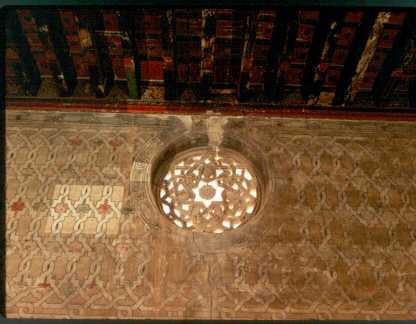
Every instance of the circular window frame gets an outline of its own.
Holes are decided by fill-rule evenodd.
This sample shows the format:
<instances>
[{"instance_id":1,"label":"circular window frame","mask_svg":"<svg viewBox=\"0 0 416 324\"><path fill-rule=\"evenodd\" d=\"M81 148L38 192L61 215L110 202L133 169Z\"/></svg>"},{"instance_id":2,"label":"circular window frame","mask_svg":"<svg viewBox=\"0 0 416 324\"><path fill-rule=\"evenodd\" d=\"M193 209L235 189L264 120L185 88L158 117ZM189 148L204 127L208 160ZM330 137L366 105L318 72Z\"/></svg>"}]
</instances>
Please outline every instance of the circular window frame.
<instances>
[{"instance_id":1,"label":"circular window frame","mask_svg":"<svg viewBox=\"0 0 416 324\"><path fill-rule=\"evenodd\" d=\"M220 235L213 235L213 233L208 233L193 231L185 231L172 223L160 209L155 192L160 174L166 173L175 157L183 151L210 146L209 138L206 132L201 131L199 132L187 132L181 136L177 136L173 138L151 158L149 165L146 187L147 196L150 200L155 214L147 218L153 218L157 215L156 221L163 230L173 231L179 235L199 237L213 237L219 242L219 237L225 239L228 237L238 236L259 224L259 219L264 216L264 209L269 205L270 199L270 194L274 186L274 182L270 174L270 169L269 162L265 157L265 153L261 150L259 145L243 134L237 136L225 133L219 146L223 149L228 149L244 157L245 160L249 162L255 172L258 184L259 198L257 202L255 212L249 221L231 231L225 231Z\"/></svg>"},{"instance_id":2,"label":"circular window frame","mask_svg":"<svg viewBox=\"0 0 416 324\"><path fill-rule=\"evenodd\" d=\"M206 130L201 127L192 131L186 131L179 129L172 129L169 136L154 140L146 150L149 154L138 153L133 161L129 191L129 201L139 222L144 222L154 235L160 239L169 239L179 243L191 253L211 253L216 254L231 248L238 248L250 241L256 242L259 236L269 235L270 222L274 222L279 205L279 199L272 199L276 184L276 180L272 175L271 161L267 158L268 154L263 148L262 144L252 140L250 134L240 128L234 128L224 133L220 146L236 151L252 163L256 171L261 193L261 198L257 205L257 212L247 223L231 231L226 231L219 235L208 233L184 230L174 225L160 210L155 199L154 190L155 177L158 170L169 164L177 153L189 149L204 146L209 146L209 139Z\"/></svg>"},{"instance_id":3,"label":"circular window frame","mask_svg":"<svg viewBox=\"0 0 416 324\"><path fill-rule=\"evenodd\" d=\"M167 160L161 161L159 165L155 167L152 178L152 195L159 211L169 222L173 224L180 230L186 230L199 233L218 234L224 234L241 228L252 221L256 216L261 206L262 198L262 189L263 182L256 168L250 160L240 153L230 148L221 147L216 150L213 146L196 146L177 152ZM229 219L236 217L241 217L241 222L234 227L233 225L238 223L238 219L234 219L235 222L230 224L228 228L223 223L227 220L227 216L218 221L221 225L214 226L211 230L209 220L205 228L201 229L201 227L195 226L191 220L192 225L188 227L177 223L182 221L179 216L173 215L170 207L168 213L164 209L165 202L160 198L160 191L167 191L164 184L164 180L167 174L173 172L173 168L185 160L192 159L192 155L213 155L218 153L222 160L229 161L239 169L247 170L250 175L254 180L255 188L255 196L252 200L254 205L252 210L248 212L247 208L243 207L243 212L238 216L233 216ZM228 204L224 203L227 209Z\"/></svg>"}]
</instances>

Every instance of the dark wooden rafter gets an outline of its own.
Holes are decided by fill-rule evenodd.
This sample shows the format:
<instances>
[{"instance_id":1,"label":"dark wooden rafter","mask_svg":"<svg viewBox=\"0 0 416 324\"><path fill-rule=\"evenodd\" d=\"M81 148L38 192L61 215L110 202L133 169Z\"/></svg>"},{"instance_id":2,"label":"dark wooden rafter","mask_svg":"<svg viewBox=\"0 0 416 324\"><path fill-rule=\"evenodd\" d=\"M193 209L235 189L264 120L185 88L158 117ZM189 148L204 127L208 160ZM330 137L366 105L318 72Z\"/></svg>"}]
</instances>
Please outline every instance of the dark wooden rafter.
<instances>
[{"instance_id":1,"label":"dark wooden rafter","mask_svg":"<svg viewBox=\"0 0 416 324\"><path fill-rule=\"evenodd\" d=\"M398 105L404 104L412 106L413 101L411 95L416 95L411 91L409 87L413 80L413 76L416 71L414 67L415 61L415 44L414 40L416 36L416 28L415 21L416 17L414 12L406 14L405 12L392 12L392 16L389 21L392 27L403 23L403 28L400 29L396 37L391 51L388 52L382 68L374 84L373 93L374 104L378 105L384 102L391 101L390 95L394 98L394 93L396 90L403 95L395 98ZM409 90L409 96L405 95Z\"/></svg>"},{"instance_id":2,"label":"dark wooden rafter","mask_svg":"<svg viewBox=\"0 0 416 324\"><path fill-rule=\"evenodd\" d=\"M272 23L273 27L269 24L269 28L272 27L271 34L269 41L269 46L267 62L265 67L264 78L264 96L265 100L272 102L276 99L277 89L277 73L279 65L279 48L281 47L280 40L281 39L280 35L281 31L278 29L282 29L279 23L279 19L281 18L281 9L272 11L268 11L272 16L269 22ZM269 36L270 34L270 28L269 30Z\"/></svg>"},{"instance_id":3,"label":"dark wooden rafter","mask_svg":"<svg viewBox=\"0 0 416 324\"><path fill-rule=\"evenodd\" d=\"M214 47L216 26L215 15L215 9L202 9L202 24L201 45L202 53L200 73L201 85L201 95L203 99L208 99L210 92L210 88L213 81L214 67Z\"/></svg>"},{"instance_id":4,"label":"dark wooden rafter","mask_svg":"<svg viewBox=\"0 0 416 324\"><path fill-rule=\"evenodd\" d=\"M305 100L301 92L302 86L305 82L306 73L308 72L307 68L311 63L310 53L315 36L316 27L319 21L319 11L313 10L302 10L297 13L297 20L290 23L287 29L287 34L286 47L280 55L279 75L278 82L283 84L278 85L283 91L284 103L293 104L304 104Z\"/></svg>"},{"instance_id":5,"label":"dark wooden rafter","mask_svg":"<svg viewBox=\"0 0 416 324\"><path fill-rule=\"evenodd\" d=\"M329 63L332 56L334 52L338 35L340 31L343 19L342 10L335 15L328 15L325 20L324 24L325 32L325 40L322 49L320 53L315 62L312 63L311 79L310 81L311 85L311 89L308 100L308 104L316 104L320 98L322 89L326 80L326 76L329 68ZM326 101L324 100L328 98L321 98L321 101Z\"/></svg>"},{"instance_id":6,"label":"dark wooden rafter","mask_svg":"<svg viewBox=\"0 0 416 324\"><path fill-rule=\"evenodd\" d=\"M272 43L274 28L275 30L276 12L273 10L261 10L258 14L256 28L256 39L254 49L254 58L251 75L249 81L249 88L253 87L258 88L262 95L264 96L265 91L266 75L268 68Z\"/></svg>"},{"instance_id":7,"label":"dark wooden rafter","mask_svg":"<svg viewBox=\"0 0 416 324\"><path fill-rule=\"evenodd\" d=\"M6 93L11 95L20 96L27 95L32 96L36 95L40 86L41 82L39 71L31 53L27 40L22 31L21 25L18 20L15 12L11 12L7 15L6 28L5 69Z\"/></svg>"},{"instance_id":8,"label":"dark wooden rafter","mask_svg":"<svg viewBox=\"0 0 416 324\"><path fill-rule=\"evenodd\" d=\"M57 81L59 83L64 83L67 90L60 95L65 96L72 96L77 85L76 73L67 42L64 33L64 29L60 19L56 11L51 12L50 10L39 9L39 13L37 16L40 22L48 29L47 38L48 47L52 49L56 55L58 68L61 72Z\"/></svg>"},{"instance_id":9,"label":"dark wooden rafter","mask_svg":"<svg viewBox=\"0 0 416 324\"><path fill-rule=\"evenodd\" d=\"M120 14L119 19L120 27L123 33L122 41L124 53L123 57L124 67L126 74L127 81L128 87L128 94L130 98L135 99L140 99L140 66L139 64L140 60L137 54L136 38L135 35L136 34L135 27L135 21L136 11L123 9L124 10L120 10Z\"/></svg>"},{"instance_id":10,"label":"dark wooden rafter","mask_svg":"<svg viewBox=\"0 0 416 324\"><path fill-rule=\"evenodd\" d=\"M326 10L321 10L318 17L314 21L311 21L311 25L315 27L312 42L309 50L301 83L301 91L304 102L310 105L315 104L320 93L324 80L324 74L328 67L327 60L333 48L336 33L339 26L339 21L343 14L342 9L334 13Z\"/></svg>"},{"instance_id":11,"label":"dark wooden rafter","mask_svg":"<svg viewBox=\"0 0 416 324\"><path fill-rule=\"evenodd\" d=\"M298 23L298 12L295 10L290 10L286 8L281 8L277 14L277 18L270 55L269 64L269 71L273 74L270 79L269 85L270 89L270 97L278 101L282 100L285 94L285 89L288 78L288 72L296 38Z\"/></svg>"},{"instance_id":12,"label":"dark wooden rafter","mask_svg":"<svg viewBox=\"0 0 416 324\"><path fill-rule=\"evenodd\" d=\"M22 68L16 46L13 42L9 42L6 51L5 55L7 62L5 69L6 88L7 86L6 92L12 95L24 95L26 92L28 80L26 78Z\"/></svg>"},{"instance_id":13,"label":"dark wooden rafter","mask_svg":"<svg viewBox=\"0 0 416 324\"><path fill-rule=\"evenodd\" d=\"M108 80L108 76L103 65L105 64L102 54L98 52L97 45L101 43L96 36L95 31L96 24L94 20L96 14L92 15L91 11L83 9L76 12L78 24L79 24L79 36L81 49L84 55L88 68L90 78L90 82L94 92L97 97L104 97L108 92L108 85L112 83L112 80Z\"/></svg>"},{"instance_id":14,"label":"dark wooden rafter","mask_svg":"<svg viewBox=\"0 0 416 324\"><path fill-rule=\"evenodd\" d=\"M115 75L114 71L114 67L111 60L110 53L110 49L107 44L106 39L104 21L102 13L100 10L90 10L88 18L88 25L90 29L91 34L94 48L96 48L98 66L101 73L103 77L103 88L100 84L98 95L104 97L108 95L113 87Z\"/></svg>"},{"instance_id":15,"label":"dark wooden rafter","mask_svg":"<svg viewBox=\"0 0 416 324\"><path fill-rule=\"evenodd\" d=\"M137 11L135 19L136 48L138 52L138 57L140 69L140 85L142 98L156 100L165 100L165 65L163 59L163 19L165 15L165 10L161 9L144 9Z\"/></svg>"},{"instance_id":16,"label":"dark wooden rafter","mask_svg":"<svg viewBox=\"0 0 416 324\"><path fill-rule=\"evenodd\" d=\"M23 86L27 80L24 80L19 58L15 44L10 41L9 40L7 49L5 54L7 62L8 62L5 68L5 77L7 81L6 84L7 88L6 90L8 94L15 95L23 95L25 91Z\"/></svg>"},{"instance_id":17,"label":"dark wooden rafter","mask_svg":"<svg viewBox=\"0 0 416 324\"><path fill-rule=\"evenodd\" d=\"M175 11L172 9L167 9L164 13L162 17L162 55L164 72L165 86L165 98L168 100L175 99L177 96L176 82L177 66L176 68L175 49L175 28L176 24L175 19Z\"/></svg>"},{"instance_id":18,"label":"dark wooden rafter","mask_svg":"<svg viewBox=\"0 0 416 324\"><path fill-rule=\"evenodd\" d=\"M352 79L354 75L359 61L366 46L367 41L372 31L373 26L375 21L377 17L378 11L372 10L364 13L360 20L359 25L357 25L358 29L355 37L351 45L351 49L348 53L343 63L342 71L335 91L335 95L333 99L332 104L335 106L345 105L345 98Z\"/></svg>"},{"instance_id":19,"label":"dark wooden rafter","mask_svg":"<svg viewBox=\"0 0 416 324\"><path fill-rule=\"evenodd\" d=\"M120 13L116 10L101 10L101 13L103 21L102 30L97 30L96 33L100 35L102 39L105 43L108 50L108 54L111 61L115 81L126 81L127 77L123 59L124 55L124 51L122 41L124 37L129 37L120 29L119 19Z\"/></svg>"},{"instance_id":20,"label":"dark wooden rafter","mask_svg":"<svg viewBox=\"0 0 416 324\"><path fill-rule=\"evenodd\" d=\"M61 23L63 35L65 37L66 43L68 47L69 54L72 60L72 64L76 74L78 81L82 79L89 79L90 75L88 67L87 55L84 49L81 45L80 38L79 20L72 10L66 9L59 9L56 14Z\"/></svg>"},{"instance_id":21,"label":"dark wooden rafter","mask_svg":"<svg viewBox=\"0 0 416 324\"><path fill-rule=\"evenodd\" d=\"M128 95L132 98L138 98L138 93L135 70L135 65L132 46L131 33L128 33L129 24L127 20L121 21L122 15L119 10L103 10L101 11L103 18L103 29L101 32L107 45L109 57L111 61L115 82L121 83L125 86L127 86Z\"/></svg>"},{"instance_id":22,"label":"dark wooden rafter","mask_svg":"<svg viewBox=\"0 0 416 324\"><path fill-rule=\"evenodd\" d=\"M400 18L391 12L386 11L382 11L378 13L370 34L367 40L365 48L355 70L355 73L348 88L345 99L347 103L353 104L359 94L371 95L376 80L380 70L382 69L385 59L394 44L396 37L403 22L404 16L400 17ZM390 24L395 21L394 27Z\"/></svg>"},{"instance_id":23,"label":"dark wooden rafter","mask_svg":"<svg viewBox=\"0 0 416 324\"><path fill-rule=\"evenodd\" d=\"M26 10L16 10L17 16L22 29L23 34L24 34L26 39L29 46L30 51L35 60L38 69L42 77L49 76L51 75L51 72L46 61L45 49L39 37L37 25L35 19L32 14L30 10L24 9Z\"/></svg>"},{"instance_id":24,"label":"dark wooden rafter","mask_svg":"<svg viewBox=\"0 0 416 324\"><path fill-rule=\"evenodd\" d=\"M241 66L240 87L240 97L243 90L245 93L252 92L257 93L257 96L264 97L265 95L266 73L269 72L270 67L269 60L271 59L270 54L275 29L276 17L276 12L273 10L261 10L248 16L245 35L243 57Z\"/></svg>"},{"instance_id":25,"label":"dark wooden rafter","mask_svg":"<svg viewBox=\"0 0 416 324\"><path fill-rule=\"evenodd\" d=\"M214 96L220 96L226 100L235 100L237 92L237 84L240 77L241 55L243 47L243 41L245 17L247 16L247 12L241 10L227 9L217 9L215 15L215 31L214 54L214 69L213 84L211 88L211 94Z\"/></svg>"},{"instance_id":26,"label":"dark wooden rafter","mask_svg":"<svg viewBox=\"0 0 416 324\"><path fill-rule=\"evenodd\" d=\"M317 68L315 75L315 80L320 80L322 84L322 87L317 94L315 103L322 105L331 105L334 99L336 89L341 78L342 71L349 52L352 50L352 45L358 33L359 28L363 15L363 11L346 11L344 15L338 21L334 21L331 26L331 31L324 47L324 50L321 56L321 60Z\"/></svg>"},{"instance_id":27,"label":"dark wooden rafter","mask_svg":"<svg viewBox=\"0 0 416 324\"><path fill-rule=\"evenodd\" d=\"M200 74L201 67L202 49L201 45L202 27L202 14L201 10L193 9L194 10L179 9L175 9L175 53L176 81L178 98L188 99L191 98L197 98L197 91L200 85L201 73Z\"/></svg>"},{"instance_id":28,"label":"dark wooden rafter","mask_svg":"<svg viewBox=\"0 0 416 324\"><path fill-rule=\"evenodd\" d=\"M334 98L338 83L341 77L342 69L355 38L363 15L361 11L347 11L339 10L337 14L327 13L323 23L326 30L324 31L325 37L325 41L319 55L316 60L312 65L308 105L318 104L323 105L331 105Z\"/></svg>"},{"instance_id":29,"label":"dark wooden rafter","mask_svg":"<svg viewBox=\"0 0 416 324\"><path fill-rule=\"evenodd\" d=\"M45 53L48 67L52 77L58 89L60 96L67 96L71 95L75 87L75 74L67 68L68 61L66 43L64 43L58 35L60 26L56 24L55 16L46 10L36 9L32 11L39 33L39 38L42 43Z\"/></svg>"},{"instance_id":30,"label":"dark wooden rafter","mask_svg":"<svg viewBox=\"0 0 416 324\"><path fill-rule=\"evenodd\" d=\"M51 39L50 32L51 34L50 27L43 12L39 11L39 9L32 11L34 10L23 9L25 10L17 10L17 16L27 40L31 54L35 60L42 79L42 85L46 86L42 92L58 96L63 96L68 95L71 91L68 80L65 77L62 67L62 63L57 57L54 46ZM57 89L56 93L49 91L54 88L53 83Z\"/></svg>"},{"instance_id":31,"label":"dark wooden rafter","mask_svg":"<svg viewBox=\"0 0 416 324\"><path fill-rule=\"evenodd\" d=\"M256 24L257 12L252 12L251 14L247 15L245 25L244 37L243 42L243 49L241 59L240 75L240 79L238 83L237 92L237 96L239 100L243 100L247 99L247 84L249 80L250 76L250 71L252 67L253 61L253 55L255 36L255 28Z\"/></svg>"},{"instance_id":32,"label":"dark wooden rafter","mask_svg":"<svg viewBox=\"0 0 416 324\"><path fill-rule=\"evenodd\" d=\"M412 46L414 11L392 11L339 9L322 8L318 10L285 7L273 10L150 8L130 10L102 9L56 9L16 10L16 21L7 20L8 39L6 55L7 95L12 97L34 95L47 98L69 96L76 98L95 96L167 101L258 102L288 105L339 106L414 106L414 71L404 63L412 60Z\"/></svg>"},{"instance_id":33,"label":"dark wooden rafter","mask_svg":"<svg viewBox=\"0 0 416 324\"><path fill-rule=\"evenodd\" d=\"M144 30L143 21L143 9L136 9L129 12L128 19L128 24L130 28L131 32L132 46L134 57L135 69L134 67L135 75L135 79L137 83L138 95L140 98L140 94L144 90L141 82L142 78L142 65L145 60L143 54L140 50L143 37L143 28Z\"/></svg>"},{"instance_id":34,"label":"dark wooden rafter","mask_svg":"<svg viewBox=\"0 0 416 324\"><path fill-rule=\"evenodd\" d=\"M389 78L385 83L383 89L383 102L387 102L398 106L402 105L406 106L407 105L416 109L416 30L416 26L412 23L412 30L405 44L405 54L401 57L400 64L394 68ZM410 19L407 21L415 21Z\"/></svg>"}]
</instances>

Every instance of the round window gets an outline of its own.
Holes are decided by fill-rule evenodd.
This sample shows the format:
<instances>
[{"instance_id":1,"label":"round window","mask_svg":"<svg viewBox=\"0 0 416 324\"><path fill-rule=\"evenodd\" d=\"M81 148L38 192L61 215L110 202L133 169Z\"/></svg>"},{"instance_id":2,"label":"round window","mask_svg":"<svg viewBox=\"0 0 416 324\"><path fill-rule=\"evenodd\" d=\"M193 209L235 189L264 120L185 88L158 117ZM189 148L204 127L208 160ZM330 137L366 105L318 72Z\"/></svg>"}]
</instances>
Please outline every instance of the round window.
<instances>
[{"instance_id":1,"label":"round window","mask_svg":"<svg viewBox=\"0 0 416 324\"><path fill-rule=\"evenodd\" d=\"M260 193L259 182L252 164L240 154L232 150L223 148L200 147L186 150L176 155L170 163L163 168L164 172L159 175L155 193L159 208L166 217L178 227L202 232L215 233L220 233L238 228L254 216L258 205Z\"/></svg>"}]
</instances>

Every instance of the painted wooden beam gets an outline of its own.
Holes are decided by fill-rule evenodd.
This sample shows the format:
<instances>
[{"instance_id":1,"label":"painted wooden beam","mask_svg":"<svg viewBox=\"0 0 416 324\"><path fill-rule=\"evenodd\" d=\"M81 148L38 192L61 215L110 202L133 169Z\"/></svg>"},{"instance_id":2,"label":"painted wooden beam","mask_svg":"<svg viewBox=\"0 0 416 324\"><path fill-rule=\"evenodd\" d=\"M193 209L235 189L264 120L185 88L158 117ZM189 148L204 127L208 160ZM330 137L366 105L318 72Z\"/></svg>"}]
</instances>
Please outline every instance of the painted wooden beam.
<instances>
[{"instance_id":1,"label":"painted wooden beam","mask_svg":"<svg viewBox=\"0 0 416 324\"><path fill-rule=\"evenodd\" d=\"M256 23L256 13L252 11L246 18L245 25L245 29L243 43L243 48L241 58L240 79L238 83L237 94L240 101L246 99L247 91L247 85L249 78L249 74L252 67L253 61L253 49L255 38L255 33L254 31Z\"/></svg>"},{"instance_id":2,"label":"painted wooden beam","mask_svg":"<svg viewBox=\"0 0 416 324\"><path fill-rule=\"evenodd\" d=\"M276 7L280 6L291 7L307 6L312 7L325 7L334 8L345 7L378 8L382 7L387 8L416 8L415 0L398 0L394 1L388 0L270 0L266 2L257 2L249 0L224 0L215 4L216 6L224 8L233 6L243 8L252 9L261 6ZM122 2L115 0L102 0L98 2L97 0L83 0L82 6L100 5L101 6L123 6L127 7L136 6L186 6L196 8L206 6L207 0L193 0L190 4L189 0L125 0ZM58 4L53 0L18 0L1 0L1 6L31 6L35 5L50 6L55 6ZM73 0L61 0L58 5L65 6L73 6L80 7L79 1Z\"/></svg>"},{"instance_id":3,"label":"painted wooden beam","mask_svg":"<svg viewBox=\"0 0 416 324\"><path fill-rule=\"evenodd\" d=\"M265 117L270 116L295 118L312 118L358 120L386 120L409 121L416 121L416 109L399 109L396 107L383 107L383 109L377 109L373 107L365 108L343 107L331 108L319 106L313 106L309 107L293 105L253 104L221 104L223 105L204 103L157 103L140 102L129 100L122 100L115 102L111 102L106 99L100 99L93 102L87 99L81 100L56 100L16 98L14 99L8 99L6 103L6 109L29 110L81 111L112 112L126 112L158 114L161 113L184 114L199 114L203 113L210 114L241 116L260 116Z\"/></svg>"},{"instance_id":4,"label":"painted wooden beam","mask_svg":"<svg viewBox=\"0 0 416 324\"><path fill-rule=\"evenodd\" d=\"M345 101L348 103L354 103L360 93L370 93L373 89L374 84L378 75L379 71L383 65L386 55L386 50L390 50L393 46L396 37L403 22L403 20L395 15L388 11L383 11L378 13L377 17L363 52L355 70L355 74L352 79L346 95ZM391 21L392 18L396 18L396 20ZM397 26L391 26L392 23Z\"/></svg>"},{"instance_id":5,"label":"painted wooden beam","mask_svg":"<svg viewBox=\"0 0 416 324\"><path fill-rule=\"evenodd\" d=\"M54 46L51 39L51 31L46 19L39 10L18 9L16 12L24 34L29 45L30 51L35 61L41 77L43 81L40 90L43 94L55 96L62 96L67 95L70 91L68 80L64 76L62 63L57 57ZM55 93L48 84L55 84L56 88L57 88ZM48 78L50 82L46 82Z\"/></svg>"},{"instance_id":6,"label":"painted wooden beam","mask_svg":"<svg viewBox=\"0 0 416 324\"><path fill-rule=\"evenodd\" d=\"M201 94L204 99L208 99L209 94L211 85L214 77L214 53L215 31L216 24L215 17L215 9L202 9L202 28L201 43L202 55L200 72L201 78Z\"/></svg>"},{"instance_id":7,"label":"painted wooden beam","mask_svg":"<svg viewBox=\"0 0 416 324\"><path fill-rule=\"evenodd\" d=\"M265 78L267 70L269 66L270 52L272 44L273 32L275 28L276 14L275 10L260 10L248 16L244 44L243 58L241 64L240 89L240 98L241 96L241 90L248 94L253 93L258 97L264 97L265 87Z\"/></svg>"},{"instance_id":8,"label":"painted wooden beam","mask_svg":"<svg viewBox=\"0 0 416 324\"><path fill-rule=\"evenodd\" d=\"M177 95L176 82L176 74L177 66L176 68L175 49L176 40L175 33L175 11L171 9L167 9L162 17L162 54L165 84L165 98L168 100L175 99Z\"/></svg>"},{"instance_id":9,"label":"painted wooden beam","mask_svg":"<svg viewBox=\"0 0 416 324\"><path fill-rule=\"evenodd\" d=\"M108 63L104 61L97 48L97 36L95 33L96 29L94 16L97 14L89 9L87 9L76 11L77 20L79 31L79 35L81 50L87 63L91 86L97 98L98 97L103 97L107 95L109 90L108 87L110 80L108 80L109 76L106 72L106 66Z\"/></svg>"},{"instance_id":10,"label":"painted wooden beam","mask_svg":"<svg viewBox=\"0 0 416 324\"><path fill-rule=\"evenodd\" d=\"M7 17L5 32L6 36L5 53L5 88L7 95L22 95L35 96L39 89L41 81L39 71L31 54L29 46L15 13L10 13Z\"/></svg>"},{"instance_id":11,"label":"painted wooden beam","mask_svg":"<svg viewBox=\"0 0 416 324\"><path fill-rule=\"evenodd\" d=\"M201 70L202 48L201 44L202 28L202 11L199 9L175 9L175 35L176 39L175 43L175 61L178 98L185 100L195 100L199 97L197 93L199 89L201 77Z\"/></svg>"}]
</instances>

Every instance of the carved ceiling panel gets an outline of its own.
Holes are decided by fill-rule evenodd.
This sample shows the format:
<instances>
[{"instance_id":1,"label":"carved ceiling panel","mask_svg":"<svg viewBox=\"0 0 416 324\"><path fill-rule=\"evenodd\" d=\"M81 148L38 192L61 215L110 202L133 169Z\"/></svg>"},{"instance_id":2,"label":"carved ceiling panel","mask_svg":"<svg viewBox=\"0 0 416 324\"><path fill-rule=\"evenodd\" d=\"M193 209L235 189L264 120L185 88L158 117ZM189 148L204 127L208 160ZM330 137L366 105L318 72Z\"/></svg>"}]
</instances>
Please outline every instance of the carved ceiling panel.
<instances>
[{"instance_id":1,"label":"carved ceiling panel","mask_svg":"<svg viewBox=\"0 0 416 324\"><path fill-rule=\"evenodd\" d=\"M6 25L7 34L6 53L7 98L58 98L65 100L77 99L120 101L129 99L147 103L174 102L206 102L268 105L272 107L290 106L348 108L364 109L415 108L414 73L415 10L411 9L335 8L320 9L281 7L257 10L176 8L90 9L82 8L41 8L9 10Z\"/></svg>"}]
</instances>

